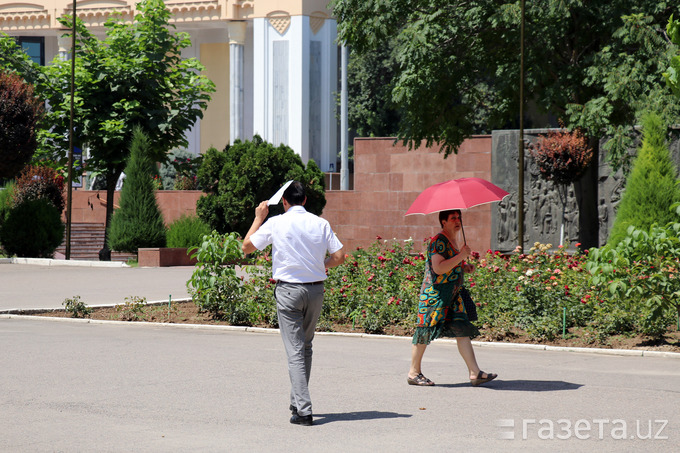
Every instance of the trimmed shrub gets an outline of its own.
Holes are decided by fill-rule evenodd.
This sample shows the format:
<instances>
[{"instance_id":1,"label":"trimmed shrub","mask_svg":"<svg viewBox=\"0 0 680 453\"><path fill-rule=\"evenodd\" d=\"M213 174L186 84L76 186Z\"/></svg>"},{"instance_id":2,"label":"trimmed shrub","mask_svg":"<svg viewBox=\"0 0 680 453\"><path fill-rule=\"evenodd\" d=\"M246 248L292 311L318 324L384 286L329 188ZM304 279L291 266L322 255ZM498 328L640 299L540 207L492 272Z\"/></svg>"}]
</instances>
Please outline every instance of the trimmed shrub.
<instances>
[{"instance_id":1,"label":"trimmed shrub","mask_svg":"<svg viewBox=\"0 0 680 453\"><path fill-rule=\"evenodd\" d=\"M14 194L14 204L17 205L30 200L43 199L47 199L57 208L60 213L64 210L65 203L64 196L64 180L63 176L58 174L53 168L44 166L27 166L21 173L16 182Z\"/></svg>"},{"instance_id":2,"label":"trimmed shrub","mask_svg":"<svg viewBox=\"0 0 680 453\"><path fill-rule=\"evenodd\" d=\"M36 127L44 112L44 105L35 95L32 86L24 82L21 77L15 74L8 74L0 70L0 178L12 178L29 162L37 147Z\"/></svg>"},{"instance_id":3,"label":"trimmed shrub","mask_svg":"<svg viewBox=\"0 0 680 453\"><path fill-rule=\"evenodd\" d=\"M24 202L12 208L9 212L4 222L0 228L0 242L9 256L48 258L53 257L55 250L63 241L65 227L61 220L61 214L53 204L47 199L38 199Z\"/></svg>"},{"instance_id":4,"label":"trimmed shrub","mask_svg":"<svg viewBox=\"0 0 680 453\"><path fill-rule=\"evenodd\" d=\"M164 247L166 243L166 230L161 212L156 199L153 184L153 164L146 153L150 146L148 138L139 128L135 128L132 139L130 159L125 170L126 177L121 192L119 207L112 216L108 241L109 247L113 250L137 254L138 248Z\"/></svg>"},{"instance_id":5,"label":"trimmed shrub","mask_svg":"<svg viewBox=\"0 0 680 453\"><path fill-rule=\"evenodd\" d=\"M304 184L307 196L305 207L309 212L320 215L326 203L324 192L324 175L312 159L305 166L299 156L289 147L282 145L275 147L256 135L252 141L237 141L222 152L212 149L205 153L202 164L198 172L198 183L208 195L199 199L197 203L197 214L215 230L221 233L237 232L243 237L247 232L254 218L255 208L261 201L269 199L287 180L297 180ZM280 205L270 207L270 216L282 213L284 208Z\"/></svg>"},{"instance_id":6,"label":"trimmed shrub","mask_svg":"<svg viewBox=\"0 0 680 453\"><path fill-rule=\"evenodd\" d=\"M620 202L608 241L608 245L614 246L626 237L629 227L646 230L653 224L665 225L669 222L677 220L675 216L671 211L671 207L675 202L680 201L680 190L676 184L677 170L670 157L670 153L665 139L666 133L666 127L659 115L652 113L645 114L642 121L643 133L642 145L634 162Z\"/></svg>"},{"instance_id":7,"label":"trimmed shrub","mask_svg":"<svg viewBox=\"0 0 680 453\"><path fill-rule=\"evenodd\" d=\"M558 131L551 131L546 135L541 135L535 143L531 146L530 151L544 179L560 184L566 185L578 180L591 162L593 155L593 151L588 144L587 140L579 130L573 131L562 130Z\"/></svg>"},{"instance_id":8,"label":"trimmed shrub","mask_svg":"<svg viewBox=\"0 0 680 453\"><path fill-rule=\"evenodd\" d=\"M209 235L211 232L210 226L204 221L200 217L184 215L170 224L166 235L167 247L176 248L187 248L200 246L205 235Z\"/></svg>"}]
</instances>

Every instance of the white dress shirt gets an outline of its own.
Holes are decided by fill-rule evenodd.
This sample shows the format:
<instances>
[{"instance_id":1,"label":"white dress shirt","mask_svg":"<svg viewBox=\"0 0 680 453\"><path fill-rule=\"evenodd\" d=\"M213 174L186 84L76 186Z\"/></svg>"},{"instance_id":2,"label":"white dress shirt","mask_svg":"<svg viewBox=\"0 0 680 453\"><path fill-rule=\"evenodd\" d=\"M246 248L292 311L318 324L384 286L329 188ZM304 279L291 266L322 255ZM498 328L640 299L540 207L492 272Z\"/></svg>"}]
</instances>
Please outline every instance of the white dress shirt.
<instances>
[{"instance_id":1,"label":"white dress shirt","mask_svg":"<svg viewBox=\"0 0 680 453\"><path fill-rule=\"evenodd\" d=\"M254 233L250 237L251 242L258 250L262 250L272 243L273 247L272 265L273 279L293 283L310 283L326 280L324 261L327 253L334 253L344 247L333 232L328 221L308 212L300 205L293 205L283 214L275 216L269 219Z\"/></svg>"}]
</instances>

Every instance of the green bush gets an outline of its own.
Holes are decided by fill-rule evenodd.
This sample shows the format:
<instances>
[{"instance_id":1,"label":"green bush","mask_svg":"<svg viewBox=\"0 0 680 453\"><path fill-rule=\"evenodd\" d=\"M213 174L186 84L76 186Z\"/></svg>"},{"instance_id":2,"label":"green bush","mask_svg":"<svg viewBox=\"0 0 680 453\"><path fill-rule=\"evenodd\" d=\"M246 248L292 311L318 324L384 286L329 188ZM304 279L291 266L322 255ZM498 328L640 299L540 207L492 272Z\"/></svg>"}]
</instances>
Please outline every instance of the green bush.
<instances>
[{"instance_id":1,"label":"green bush","mask_svg":"<svg viewBox=\"0 0 680 453\"><path fill-rule=\"evenodd\" d=\"M37 199L24 202L10 209L0 229L0 242L5 250L10 256L48 258L52 258L56 249L64 240L64 225L61 220L60 213L52 203L45 199Z\"/></svg>"},{"instance_id":2,"label":"green bush","mask_svg":"<svg viewBox=\"0 0 680 453\"><path fill-rule=\"evenodd\" d=\"M108 245L113 250L131 253L137 253L138 248L157 247L164 247L166 243L166 230L161 212L156 199L153 183L153 165L147 154L150 144L148 138L140 129L136 128L133 133L130 158L125 170L126 177L122 188L119 202L120 206L113 214L108 237Z\"/></svg>"},{"instance_id":3,"label":"green bush","mask_svg":"<svg viewBox=\"0 0 680 453\"><path fill-rule=\"evenodd\" d=\"M528 253L504 255L488 250L484 255L474 254L470 261L476 268L476 272L466 275L466 284L478 308L479 319L476 323L486 338L500 340L511 338L520 329L537 341L552 341L561 336L565 326L571 336L580 331L585 342L605 344L611 335L662 335L674 319L672 305L663 306L658 317L653 317L655 293L662 290L666 301L676 300L680 293L673 285L680 285L680 261L667 245L645 246L650 250L659 250L658 260L643 267L617 270L621 279L629 275L635 283L655 285L653 290L649 288L646 296L623 292L611 293L606 283L613 275L602 275L602 281L590 282L591 275L586 269L599 253L598 249L591 249L589 253L567 253L565 246L551 252L551 245L536 243ZM414 249L413 242L384 241L380 239L367 248L359 248L349 254L343 265L329 269L319 329L331 330L334 324L344 324L365 332L382 333L394 325L408 331L415 328L417 307L426 257ZM271 276L271 257L269 248L253 256L254 262L247 269L249 278L243 281L237 297L234 287L223 289L224 281L217 270L202 274L200 293L204 302L219 300L218 294L223 291L234 297L224 317L232 322L247 323L277 327L276 306L274 295L275 283ZM205 242L202 248L220 250L221 238ZM678 241L679 223L677 231L669 241ZM214 263L222 262L221 254L217 254ZM238 283L234 272L231 283ZM654 267L664 271L655 272Z\"/></svg>"},{"instance_id":4,"label":"green bush","mask_svg":"<svg viewBox=\"0 0 680 453\"><path fill-rule=\"evenodd\" d=\"M198 217L194 216L183 215L169 225L166 236L167 247L176 248L184 248L197 247L201 245L204 236L210 234L211 230L208 224Z\"/></svg>"},{"instance_id":5,"label":"green bush","mask_svg":"<svg viewBox=\"0 0 680 453\"><path fill-rule=\"evenodd\" d=\"M643 139L641 147L634 162L618 207L615 220L608 240L608 244L615 246L625 237L630 226L640 229L647 229L653 224L665 225L675 219L670 209L673 203L680 201L680 187L676 184L677 170L670 156L669 150L665 140L667 129L658 115L654 113L648 113L643 118Z\"/></svg>"},{"instance_id":6,"label":"green bush","mask_svg":"<svg viewBox=\"0 0 680 453\"><path fill-rule=\"evenodd\" d=\"M200 246L190 248L191 256L197 259L196 267L187 285L189 292L197 306L203 311L207 311L216 318L225 319L237 325L250 325L250 320L248 314L247 304L241 298L242 291L241 280L236 274L235 264L243 258L240 242L235 233L221 235L213 231L210 235L205 237Z\"/></svg>"},{"instance_id":7,"label":"green bush","mask_svg":"<svg viewBox=\"0 0 680 453\"><path fill-rule=\"evenodd\" d=\"M80 300L80 296L77 295L72 298L66 298L62 303L67 313L71 313L72 318L84 318L88 316L92 313L93 309L89 307L83 302Z\"/></svg>"},{"instance_id":8,"label":"green bush","mask_svg":"<svg viewBox=\"0 0 680 453\"><path fill-rule=\"evenodd\" d=\"M324 174L311 159L305 168L300 157L289 147L283 145L277 146L264 142L257 134L252 141L237 141L222 152L212 149L206 152L198 172L198 182L207 195L197 201L197 214L215 230L221 233L236 232L244 237L253 221L255 208L261 201L269 199L287 180L297 180L304 184L307 196L306 209L310 212L320 215L326 203L324 192ZM275 215L283 212L282 204L270 207L270 215Z\"/></svg>"},{"instance_id":9,"label":"green bush","mask_svg":"<svg viewBox=\"0 0 680 453\"><path fill-rule=\"evenodd\" d=\"M665 332L669 314L676 312L680 315L680 304L678 300L680 293L680 206L675 206L675 222L671 222L663 227L654 225L646 230L629 227L626 236L614 247L609 245L591 251L586 267L592 275L591 283L601 289L602 296L624 301L632 307L636 307L640 317L632 319L637 330L649 335L659 336Z\"/></svg>"},{"instance_id":10,"label":"green bush","mask_svg":"<svg viewBox=\"0 0 680 453\"><path fill-rule=\"evenodd\" d=\"M57 208L60 213L64 210L65 203L64 194L64 178L52 168L45 166L27 166L22 171L15 184L14 195L14 204L17 205L26 201L44 198L50 201Z\"/></svg>"}]
</instances>

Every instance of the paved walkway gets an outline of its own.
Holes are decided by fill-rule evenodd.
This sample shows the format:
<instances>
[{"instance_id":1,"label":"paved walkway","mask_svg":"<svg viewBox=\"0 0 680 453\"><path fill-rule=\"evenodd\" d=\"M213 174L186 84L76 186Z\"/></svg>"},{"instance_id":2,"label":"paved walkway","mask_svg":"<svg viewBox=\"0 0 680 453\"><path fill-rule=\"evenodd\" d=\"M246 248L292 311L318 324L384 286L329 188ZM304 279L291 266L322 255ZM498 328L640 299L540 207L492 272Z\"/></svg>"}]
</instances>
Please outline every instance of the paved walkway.
<instances>
[{"instance_id":1,"label":"paved walkway","mask_svg":"<svg viewBox=\"0 0 680 453\"><path fill-rule=\"evenodd\" d=\"M438 384L426 389L405 385L411 347L408 339L330 335L318 335L315 344L315 361L311 384L316 427L301 427L288 424L288 380L281 340L274 332L248 332L244 329L42 319L0 314L0 451L221 452L225 451L378 452L483 451L632 452L642 451L675 452L680 445L680 416L677 409L680 362L679 358L619 356L519 348L476 347L481 367L501 376L486 387L471 388L454 342L440 340L429 347L423 362L425 374ZM166 279L181 279L178 268L126 269L130 274L93 274L102 295L116 287L123 295L140 274L152 285L167 287ZM23 295L14 293L14 304L29 306L34 294L39 296L37 304L61 304L60 295L52 303L47 290L40 289L44 269L35 267L9 268L0 263L0 286L3 296L9 280L32 280ZM75 275L61 274L61 279L79 283L80 269L69 269ZM97 304L96 292L86 292L86 303ZM155 289L134 288L153 297ZM93 291L88 282L79 286L80 291Z\"/></svg>"}]
</instances>

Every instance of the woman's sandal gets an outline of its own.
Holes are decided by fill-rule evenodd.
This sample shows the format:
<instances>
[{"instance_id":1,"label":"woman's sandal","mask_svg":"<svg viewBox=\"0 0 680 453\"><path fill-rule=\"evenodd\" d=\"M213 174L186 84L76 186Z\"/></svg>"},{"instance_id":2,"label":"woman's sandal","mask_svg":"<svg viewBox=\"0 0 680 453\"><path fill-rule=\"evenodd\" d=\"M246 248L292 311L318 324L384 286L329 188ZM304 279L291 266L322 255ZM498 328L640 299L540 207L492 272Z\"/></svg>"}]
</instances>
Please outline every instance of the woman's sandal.
<instances>
[{"instance_id":1,"label":"woman's sandal","mask_svg":"<svg viewBox=\"0 0 680 453\"><path fill-rule=\"evenodd\" d=\"M472 386L478 386L487 382L489 382L495 379L498 375L493 373L486 373L480 370L476 378L474 379L470 379ZM485 374L487 374L486 378L481 377Z\"/></svg>"},{"instance_id":2,"label":"woman's sandal","mask_svg":"<svg viewBox=\"0 0 680 453\"><path fill-rule=\"evenodd\" d=\"M422 374L418 374L415 378L407 377L407 382L409 385L424 386L434 386L435 384L434 382L427 378L421 373Z\"/></svg>"}]
</instances>

